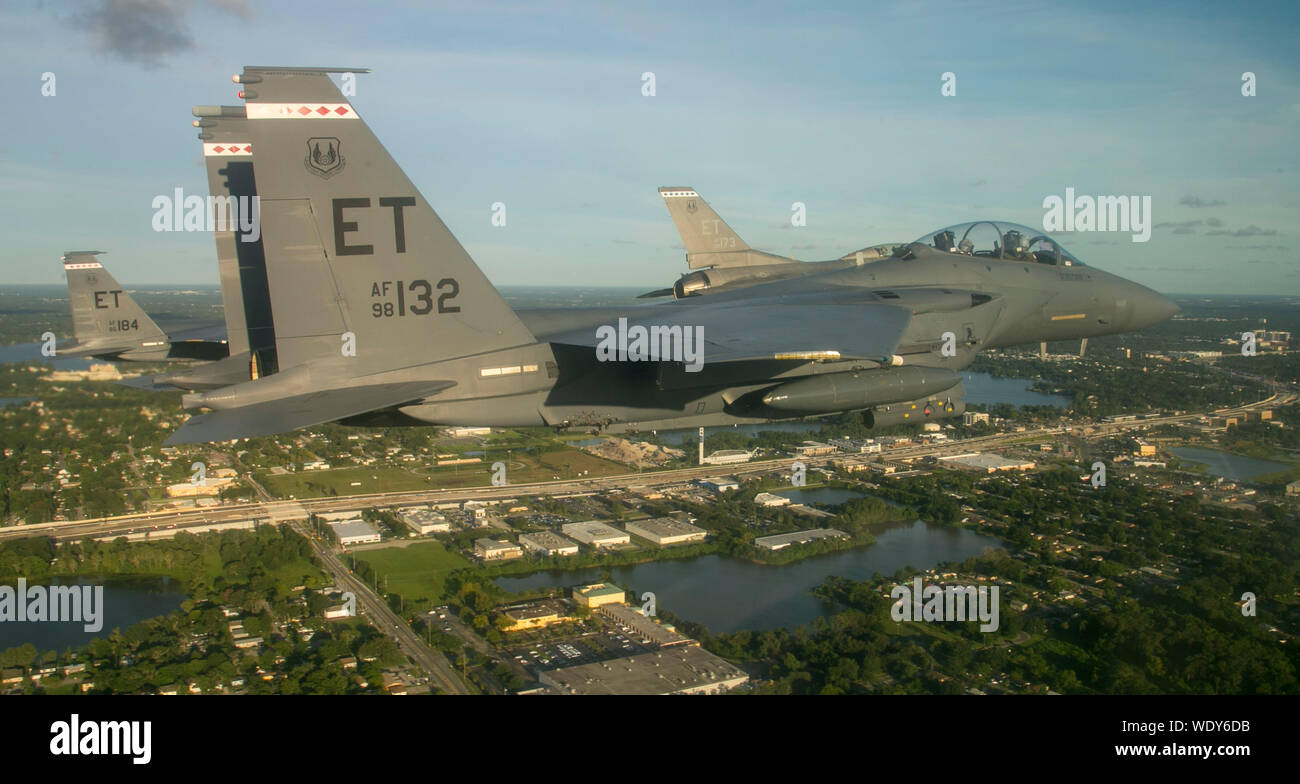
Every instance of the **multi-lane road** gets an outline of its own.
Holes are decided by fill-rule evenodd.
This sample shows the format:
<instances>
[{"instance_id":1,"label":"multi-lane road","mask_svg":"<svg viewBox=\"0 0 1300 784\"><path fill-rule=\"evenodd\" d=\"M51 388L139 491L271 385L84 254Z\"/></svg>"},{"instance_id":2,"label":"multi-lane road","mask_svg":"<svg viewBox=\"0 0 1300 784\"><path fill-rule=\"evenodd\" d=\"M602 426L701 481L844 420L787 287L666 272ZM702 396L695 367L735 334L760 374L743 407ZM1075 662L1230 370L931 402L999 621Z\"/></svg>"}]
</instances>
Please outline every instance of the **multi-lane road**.
<instances>
[{"instance_id":1,"label":"multi-lane road","mask_svg":"<svg viewBox=\"0 0 1300 784\"><path fill-rule=\"evenodd\" d=\"M310 542L315 554L333 578L336 586L354 593L359 605L373 624L392 639L404 653L418 666L423 669L443 692L451 694L467 694L472 693L456 674L451 665L441 653L431 648L413 631L408 623L396 614L361 580L344 566L330 548L321 544L300 522L294 522L292 527Z\"/></svg>"},{"instance_id":2,"label":"multi-lane road","mask_svg":"<svg viewBox=\"0 0 1300 784\"><path fill-rule=\"evenodd\" d=\"M525 495L585 493L688 481L722 473L738 477L788 468L794 460L790 456L722 466L701 466L591 478L555 480L515 485L360 494L343 497L277 501L264 494L261 502L200 509L163 511L74 521L61 521L0 528L0 540L38 535L50 536L62 541L184 528L203 529L211 526L251 520L274 522L305 518L310 514L359 510L377 507L469 500L491 500ZM1082 425L1050 427L892 449L878 457L897 459L947 455L994 449L1018 443L1031 443L1058 436L1067 431L1082 433ZM1160 425L1193 422L1203 416L1233 414L1294 403L1298 396L1294 391L1281 391L1262 401L1227 409L1087 425L1086 437L1098 437ZM809 466L823 465L844 455L797 458Z\"/></svg>"}]
</instances>

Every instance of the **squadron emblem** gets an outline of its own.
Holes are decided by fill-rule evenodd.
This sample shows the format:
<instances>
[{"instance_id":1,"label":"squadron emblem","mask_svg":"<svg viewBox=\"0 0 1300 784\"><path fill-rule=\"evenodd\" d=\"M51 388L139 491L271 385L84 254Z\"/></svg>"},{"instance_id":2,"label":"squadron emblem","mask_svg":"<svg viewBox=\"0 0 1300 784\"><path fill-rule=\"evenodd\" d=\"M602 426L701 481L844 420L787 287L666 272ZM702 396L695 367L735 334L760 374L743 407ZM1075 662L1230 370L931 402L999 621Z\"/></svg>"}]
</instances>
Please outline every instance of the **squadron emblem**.
<instances>
[{"instance_id":1,"label":"squadron emblem","mask_svg":"<svg viewBox=\"0 0 1300 784\"><path fill-rule=\"evenodd\" d=\"M345 166L346 161L341 152L341 141L335 137L313 137L307 140L307 147L308 153L304 161L307 170L325 179L329 178L341 171Z\"/></svg>"}]
</instances>

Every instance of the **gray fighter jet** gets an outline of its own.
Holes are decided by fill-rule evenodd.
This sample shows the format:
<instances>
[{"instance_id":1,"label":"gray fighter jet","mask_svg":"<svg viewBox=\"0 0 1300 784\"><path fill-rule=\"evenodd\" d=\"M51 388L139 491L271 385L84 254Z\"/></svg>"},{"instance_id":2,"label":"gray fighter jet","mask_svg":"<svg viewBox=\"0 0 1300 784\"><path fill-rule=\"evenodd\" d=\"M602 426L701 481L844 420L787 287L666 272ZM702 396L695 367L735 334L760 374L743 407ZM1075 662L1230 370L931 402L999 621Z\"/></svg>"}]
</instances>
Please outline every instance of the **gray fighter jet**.
<instances>
[{"instance_id":1,"label":"gray fighter jet","mask_svg":"<svg viewBox=\"0 0 1300 784\"><path fill-rule=\"evenodd\" d=\"M768 421L859 410L877 425L952 416L964 409L958 371L984 348L1113 334L1142 328L1170 317L1178 307L1154 291L1080 263L1048 237L1000 235L997 249L947 247L951 238L909 244L886 258L710 294L627 308L512 311L328 76L330 69L247 67L241 75L250 141L258 155L257 186L277 363L275 372L235 385L184 396L186 409L202 409L168 440L173 444L237 439L283 432L327 422L644 429Z\"/></svg>"},{"instance_id":2,"label":"gray fighter jet","mask_svg":"<svg viewBox=\"0 0 1300 784\"><path fill-rule=\"evenodd\" d=\"M61 257L67 281L75 344L56 348L60 357L91 357L113 360L142 361L195 360L211 361L227 356L228 350L221 324L201 322L181 322L158 325L104 267L98 258L102 251L68 251Z\"/></svg>"}]
</instances>

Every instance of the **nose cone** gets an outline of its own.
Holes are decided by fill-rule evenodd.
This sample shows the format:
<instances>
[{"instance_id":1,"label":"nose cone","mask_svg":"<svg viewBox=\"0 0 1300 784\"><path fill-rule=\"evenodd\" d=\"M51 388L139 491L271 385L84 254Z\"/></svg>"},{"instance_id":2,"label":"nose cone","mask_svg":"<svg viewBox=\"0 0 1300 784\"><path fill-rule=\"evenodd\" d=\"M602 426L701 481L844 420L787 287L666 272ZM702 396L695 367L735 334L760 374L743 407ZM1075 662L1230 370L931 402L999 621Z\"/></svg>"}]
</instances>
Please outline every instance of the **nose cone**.
<instances>
[{"instance_id":1,"label":"nose cone","mask_svg":"<svg viewBox=\"0 0 1300 784\"><path fill-rule=\"evenodd\" d=\"M1166 321L1181 310L1179 306L1167 297L1151 289L1139 286L1129 297L1132 310L1132 324L1131 329L1140 329Z\"/></svg>"}]
</instances>

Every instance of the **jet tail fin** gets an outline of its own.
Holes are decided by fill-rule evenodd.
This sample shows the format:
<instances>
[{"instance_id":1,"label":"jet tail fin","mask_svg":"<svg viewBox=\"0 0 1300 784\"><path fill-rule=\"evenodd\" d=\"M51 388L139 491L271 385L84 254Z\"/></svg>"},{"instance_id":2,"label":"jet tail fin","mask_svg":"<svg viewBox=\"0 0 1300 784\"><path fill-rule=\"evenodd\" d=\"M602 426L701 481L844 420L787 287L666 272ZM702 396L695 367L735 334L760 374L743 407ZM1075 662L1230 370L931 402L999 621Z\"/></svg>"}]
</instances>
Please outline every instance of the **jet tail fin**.
<instances>
[{"instance_id":1,"label":"jet tail fin","mask_svg":"<svg viewBox=\"0 0 1300 784\"><path fill-rule=\"evenodd\" d=\"M689 269L765 265L784 263L799 263L792 259L752 249L717 214L698 194L692 187L660 187L659 192L665 203L686 249Z\"/></svg>"},{"instance_id":2,"label":"jet tail fin","mask_svg":"<svg viewBox=\"0 0 1300 784\"><path fill-rule=\"evenodd\" d=\"M132 359L165 358L170 350L167 336L102 265L97 257L102 251L69 251L62 258L68 289L76 346L59 352L67 356L114 356L129 355Z\"/></svg>"},{"instance_id":3,"label":"jet tail fin","mask_svg":"<svg viewBox=\"0 0 1300 784\"><path fill-rule=\"evenodd\" d=\"M243 85L248 129L258 161L256 174L269 288L274 312L277 359L280 372L304 364L337 369L342 376L353 377L536 343L533 337L329 77L330 69L247 67L235 79Z\"/></svg>"},{"instance_id":4,"label":"jet tail fin","mask_svg":"<svg viewBox=\"0 0 1300 784\"><path fill-rule=\"evenodd\" d=\"M230 356L252 354L243 381L275 373L277 365L275 355L275 331L266 273L266 261L261 234L245 234L233 221L214 232ZM244 106L195 106L192 111L196 119L193 124L199 128L210 191L215 203L224 199L232 213L248 211L257 198L253 153Z\"/></svg>"}]
</instances>

